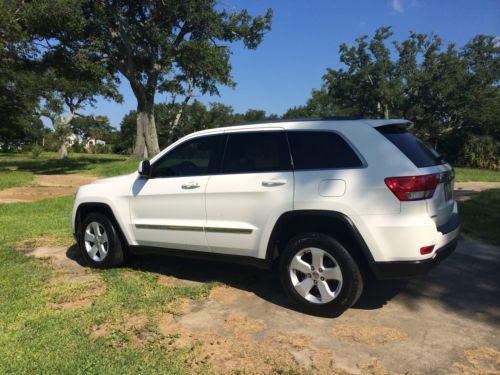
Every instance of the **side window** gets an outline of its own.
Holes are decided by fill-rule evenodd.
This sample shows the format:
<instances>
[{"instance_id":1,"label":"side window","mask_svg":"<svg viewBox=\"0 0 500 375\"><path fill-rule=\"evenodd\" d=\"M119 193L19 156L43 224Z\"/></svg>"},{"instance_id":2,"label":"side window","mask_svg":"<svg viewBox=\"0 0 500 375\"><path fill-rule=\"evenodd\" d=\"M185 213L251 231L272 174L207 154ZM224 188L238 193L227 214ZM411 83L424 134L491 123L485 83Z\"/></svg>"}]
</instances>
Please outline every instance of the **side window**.
<instances>
[{"instance_id":1,"label":"side window","mask_svg":"<svg viewBox=\"0 0 500 375\"><path fill-rule=\"evenodd\" d=\"M222 173L241 173L264 172L291 170L291 163L286 136L284 131L262 131L260 132L236 133L229 134L222 169Z\"/></svg>"},{"instance_id":2,"label":"side window","mask_svg":"<svg viewBox=\"0 0 500 375\"><path fill-rule=\"evenodd\" d=\"M210 136L201 137L186 141L169 152L162 158L154 164L152 173L153 177L170 177L193 176L207 175L212 173L216 170L220 153L220 147L225 135L214 135Z\"/></svg>"},{"instance_id":3,"label":"side window","mask_svg":"<svg viewBox=\"0 0 500 375\"><path fill-rule=\"evenodd\" d=\"M308 169L321 169L350 168L362 166L362 162L347 142L340 135L330 132L324 131L289 131L288 136L295 170Z\"/></svg>"}]
</instances>

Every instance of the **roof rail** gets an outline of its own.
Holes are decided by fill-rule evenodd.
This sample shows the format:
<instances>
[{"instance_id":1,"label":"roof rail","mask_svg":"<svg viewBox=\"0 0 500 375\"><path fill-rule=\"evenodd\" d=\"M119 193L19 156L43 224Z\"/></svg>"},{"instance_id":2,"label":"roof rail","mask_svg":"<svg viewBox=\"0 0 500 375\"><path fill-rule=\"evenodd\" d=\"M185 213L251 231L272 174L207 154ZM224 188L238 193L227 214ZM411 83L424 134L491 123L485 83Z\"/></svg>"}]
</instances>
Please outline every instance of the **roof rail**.
<instances>
[{"instance_id":1,"label":"roof rail","mask_svg":"<svg viewBox=\"0 0 500 375\"><path fill-rule=\"evenodd\" d=\"M363 117L357 117L335 116L330 117L324 117L296 118L276 119L262 120L252 121L233 123L223 126L236 126L247 125L264 124L275 123L292 122L315 121L334 121L345 120L343 121L350 120L363 120Z\"/></svg>"}]
</instances>

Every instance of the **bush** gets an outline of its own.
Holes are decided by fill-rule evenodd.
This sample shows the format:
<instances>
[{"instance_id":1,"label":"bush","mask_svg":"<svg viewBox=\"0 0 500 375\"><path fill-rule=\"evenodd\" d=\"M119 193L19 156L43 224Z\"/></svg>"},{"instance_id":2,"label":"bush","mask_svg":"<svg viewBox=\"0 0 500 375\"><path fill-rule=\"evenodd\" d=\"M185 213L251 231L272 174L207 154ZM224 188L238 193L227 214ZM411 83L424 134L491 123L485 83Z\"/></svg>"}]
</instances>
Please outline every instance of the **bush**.
<instances>
[{"instance_id":1,"label":"bush","mask_svg":"<svg viewBox=\"0 0 500 375\"><path fill-rule=\"evenodd\" d=\"M471 135L464 144L460 161L462 165L469 167L492 169L498 169L500 166L500 143L490 136L481 136Z\"/></svg>"},{"instance_id":2,"label":"bush","mask_svg":"<svg viewBox=\"0 0 500 375\"><path fill-rule=\"evenodd\" d=\"M31 149L32 155L33 158L37 159L41 154L44 150L45 149L41 146L37 144L34 144Z\"/></svg>"},{"instance_id":3,"label":"bush","mask_svg":"<svg viewBox=\"0 0 500 375\"><path fill-rule=\"evenodd\" d=\"M88 149L86 150L90 153L95 154L107 154L112 152L112 149L110 145L106 144L107 145L98 144L96 145L89 145Z\"/></svg>"},{"instance_id":4,"label":"bush","mask_svg":"<svg viewBox=\"0 0 500 375\"><path fill-rule=\"evenodd\" d=\"M79 142L75 142L70 148L70 152L77 153L82 153L86 152L86 151L83 144Z\"/></svg>"}]
</instances>

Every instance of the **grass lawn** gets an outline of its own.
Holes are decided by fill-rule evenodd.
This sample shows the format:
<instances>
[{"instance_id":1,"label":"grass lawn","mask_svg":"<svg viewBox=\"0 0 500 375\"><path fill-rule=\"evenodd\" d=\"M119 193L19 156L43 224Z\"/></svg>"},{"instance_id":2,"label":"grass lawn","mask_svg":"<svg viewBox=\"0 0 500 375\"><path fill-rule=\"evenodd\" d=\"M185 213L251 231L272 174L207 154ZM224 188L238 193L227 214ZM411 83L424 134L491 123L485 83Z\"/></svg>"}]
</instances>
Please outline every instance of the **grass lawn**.
<instances>
[{"instance_id":1,"label":"grass lawn","mask_svg":"<svg viewBox=\"0 0 500 375\"><path fill-rule=\"evenodd\" d=\"M463 232L475 237L500 246L500 232L499 228L500 220L500 189L486 190L459 205L459 210Z\"/></svg>"},{"instance_id":2,"label":"grass lawn","mask_svg":"<svg viewBox=\"0 0 500 375\"><path fill-rule=\"evenodd\" d=\"M455 181L460 182L474 181L493 182L500 182L500 171L486 170L482 169L462 168L455 168L456 178L455 176Z\"/></svg>"},{"instance_id":3,"label":"grass lawn","mask_svg":"<svg viewBox=\"0 0 500 375\"><path fill-rule=\"evenodd\" d=\"M16 171L0 171L0 190L6 189L12 187L29 185L32 182L34 177L32 173L28 172Z\"/></svg>"},{"instance_id":4,"label":"grass lawn","mask_svg":"<svg viewBox=\"0 0 500 375\"><path fill-rule=\"evenodd\" d=\"M15 249L45 245L61 245L69 247L73 244L70 227L70 216L74 195L28 203L0 204L0 348L0 373L131 373L152 373L181 374L190 373L191 362L201 360L193 354L194 348L179 349L171 344L178 337L166 337L158 330L158 318L165 314L175 314L182 299L199 299L207 296L213 284L209 283L198 286L171 286L158 283L159 273L124 268L90 272L98 278L78 283L71 282L67 275L51 266L50 261L25 256ZM35 173L61 173L82 172L107 176L134 171L138 162L125 162L123 157L98 155L82 155L61 162L49 154L34 160L26 155L0 155L0 181L16 185L21 183L19 175L24 175L23 185ZM92 291L101 291L93 295L90 305L74 308L57 308L62 304L71 302ZM127 327L125 323L138 316L145 323L140 327ZM96 328L106 326L111 327L106 335L95 335ZM196 365L204 373L203 363ZM14 175L15 181L9 182Z\"/></svg>"},{"instance_id":5,"label":"grass lawn","mask_svg":"<svg viewBox=\"0 0 500 375\"><path fill-rule=\"evenodd\" d=\"M74 242L70 231L70 217L74 196L66 196L27 203L0 204L0 373L131 373L147 373L182 374L191 372L190 367L195 361L200 373L210 372L202 359L196 357L196 346L180 349L171 344L180 336L164 336L159 329L159 317L169 313L176 314L183 299L201 299L207 296L214 283L191 286L178 286L158 283L159 273L127 268L90 272L91 280L78 283L71 282L66 275L52 266L49 260L28 257L15 249L51 245L72 246ZM137 162L127 160L124 156L76 154L65 160L58 160L54 153L45 153L36 160L27 154L0 154L0 188L30 184L34 174L85 173L106 176L128 173L136 170ZM464 232L500 245L500 236L496 227L500 221L500 189L482 193L460 206ZM88 305L72 308L60 308L61 304L73 302L82 295L97 291ZM490 172L457 170L457 176L474 175L495 179ZM145 323L139 328L127 327L126 322L138 317ZM102 326L110 327L105 335L94 334Z\"/></svg>"}]
</instances>

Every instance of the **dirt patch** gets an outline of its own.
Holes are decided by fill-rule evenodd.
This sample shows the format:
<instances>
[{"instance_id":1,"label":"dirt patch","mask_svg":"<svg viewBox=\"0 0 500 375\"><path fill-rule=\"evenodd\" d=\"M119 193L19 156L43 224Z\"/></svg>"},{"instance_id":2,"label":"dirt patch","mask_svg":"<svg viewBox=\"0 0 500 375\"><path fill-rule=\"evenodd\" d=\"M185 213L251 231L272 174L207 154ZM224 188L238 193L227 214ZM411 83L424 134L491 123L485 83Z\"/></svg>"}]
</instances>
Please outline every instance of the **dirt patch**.
<instances>
[{"instance_id":1,"label":"dirt patch","mask_svg":"<svg viewBox=\"0 0 500 375\"><path fill-rule=\"evenodd\" d=\"M55 309L70 309L85 308L90 306L94 303L95 299L106 292L106 284L100 274L93 272L80 264L84 262L80 254L76 248L60 247L40 247L33 249L24 249L21 251L27 255L46 260L46 265L52 268L54 272L48 290L50 301L50 306Z\"/></svg>"},{"instance_id":2,"label":"dirt patch","mask_svg":"<svg viewBox=\"0 0 500 375\"><path fill-rule=\"evenodd\" d=\"M0 203L29 202L66 195L74 194L80 186L90 183L98 179L98 177L84 174L66 174L62 175L36 175L34 180L31 186L9 188L4 190L0 191Z\"/></svg>"},{"instance_id":3,"label":"dirt patch","mask_svg":"<svg viewBox=\"0 0 500 375\"><path fill-rule=\"evenodd\" d=\"M229 332L236 336L249 336L253 334L261 331L266 328L266 324L263 320L257 319L253 319L249 317L243 313L235 313L229 315L225 320L224 329Z\"/></svg>"},{"instance_id":4,"label":"dirt patch","mask_svg":"<svg viewBox=\"0 0 500 375\"><path fill-rule=\"evenodd\" d=\"M170 287L198 287L204 284L204 283L196 281L191 280L181 279L175 277L163 275L158 276L158 284L163 286Z\"/></svg>"},{"instance_id":5,"label":"dirt patch","mask_svg":"<svg viewBox=\"0 0 500 375\"><path fill-rule=\"evenodd\" d=\"M254 295L250 292L224 286L217 286L211 290L209 298L222 304L227 305L233 304L237 302L239 298L244 297L250 297Z\"/></svg>"},{"instance_id":6,"label":"dirt patch","mask_svg":"<svg viewBox=\"0 0 500 375\"><path fill-rule=\"evenodd\" d=\"M118 322L111 323L107 322L100 325L97 325L92 328L91 335L96 338L102 338L110 342L111 345L116 348L121 348L130 343L137 348L142 348L157 338L158 334L150 329L148 317L142 313L137 315L126 315Z\"/></svg>"},{"instance_id":7,"label":"dirt patch","mask_svg":"<svg viewBox=\"0 0 500 375\"><path fill-rule=\"evenodd\" d=\"M500 374L500 352L490 347L483 347L473 350L468 350L464 352L465 362L461 363L455 363L454 366L456 373L471 374Z\"/></svg>"},{"instance_id":8,"label":"dirt patch","mask_svg":"<svg viewBox=\"0 0 500 375\"><path fill-rule=\"evenodd\" d=\"M408 336L406 332L396 328L384 327L380 326L376 327L351 324L343 324L335 326L332 330L332 334L346 342L350 342L366 344L376 344L374 345L396 342L406 339Z\"/></svg>"}]
</instances>

